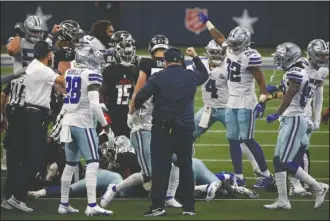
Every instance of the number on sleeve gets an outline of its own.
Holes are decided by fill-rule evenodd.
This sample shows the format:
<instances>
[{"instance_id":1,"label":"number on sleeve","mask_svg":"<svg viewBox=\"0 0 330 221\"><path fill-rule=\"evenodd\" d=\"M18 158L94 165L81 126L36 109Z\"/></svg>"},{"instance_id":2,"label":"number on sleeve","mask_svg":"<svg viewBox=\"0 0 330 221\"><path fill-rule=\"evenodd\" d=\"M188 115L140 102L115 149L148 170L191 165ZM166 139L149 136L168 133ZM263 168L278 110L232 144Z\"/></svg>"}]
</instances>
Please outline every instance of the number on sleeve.
<instances>
[{"instance_id":1,"label":"number on sleeve","mask_svg":"<svg viewBox=\"0 0 330 221\"><path fill-rule=\"evenodd\" d=\"M130 90L128 89L132 88L132 85L130 84L127 84L123 85L116 85L116 87L118 91L117 104L120 105L128 105L128 100L130 96Z\"/></svg>"},{"instance_id":2,"label":"number on sleeve","mask_svg":"<svg viewBox=\"0 0 330 221\"><path fill-rule=\"evenodd\" d=\"M63 99L64 103L69 104L76 104L79 102L81 95L81 78L79 77L75 77L67 76L66 79L66 88L67 96Z\"/></svg>"},{"instance_id":3,"label":"number on sleeve","mask_svg":"<svg viewBox=\"0 0 330 221\"><path fill-rule=\"evenodd\" d=\"M310 82L306 81L303 87L301 94L300 101L300 105L301 107L305 107L309 96L310 96L311 91L311 87L309 87L309 83Z\"/></svg>"},{"instance_id":4,"label":"number on sleeve","mask_svg":"<svg viewBox=\"0 0 330 221\"><path fill-rule=\"evenodd\" d=\"M216 84L215 86L216 81L211 79L209 79L205 86L205 88L207 92L211 92L211 98L217 99L218 98Z\"/></svg>"},{"instance_id":5,"label":"number on sleeve","mask_svg":"<svg viewBox=\"0 0 330 221\"><path fill-rule=\"evenodd\" d=\"M227 59L227 65L228 77L230 81L235 82L241 82L240 70L241 66L240 64L230 60L231 59Z\"/></svg>"}]
</instances>

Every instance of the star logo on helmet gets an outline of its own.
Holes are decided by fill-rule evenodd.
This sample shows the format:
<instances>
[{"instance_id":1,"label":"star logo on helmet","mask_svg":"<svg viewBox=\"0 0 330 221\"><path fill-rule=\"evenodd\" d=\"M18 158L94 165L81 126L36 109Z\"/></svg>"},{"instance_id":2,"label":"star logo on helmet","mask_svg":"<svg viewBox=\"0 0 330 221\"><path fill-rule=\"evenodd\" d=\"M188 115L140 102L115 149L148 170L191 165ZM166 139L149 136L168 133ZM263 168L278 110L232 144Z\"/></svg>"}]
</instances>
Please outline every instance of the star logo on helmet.
<instances>
[{"instance_id":1,"label":"star logo on helmet","mask_svg":"<svg viewBox=\"0 0 330 221\"><path fill-rule=\"evenodd\" d=\"M253 24L259 20L259 18L257 17L250 17L247 9L244 9L243 14L242 13L241 17L233 17L232 19L240 26L247 28L251 33L252 34L254 34Z\"/></svg>"},{"instance_id":2,"label":"star logo on helmet","mask_svg":"<svg viewBox=\"0 0 330 221\"><path fill-rule=\"evenodd\" d=\"M44 14L41 7L39 6L36 11L35 14L28 14L27 17L31 16L35 16L39 17L42 21L43 26L46 32L48 29L47 21L52 18L52 14Z\"/></svg>"}]
</instances>

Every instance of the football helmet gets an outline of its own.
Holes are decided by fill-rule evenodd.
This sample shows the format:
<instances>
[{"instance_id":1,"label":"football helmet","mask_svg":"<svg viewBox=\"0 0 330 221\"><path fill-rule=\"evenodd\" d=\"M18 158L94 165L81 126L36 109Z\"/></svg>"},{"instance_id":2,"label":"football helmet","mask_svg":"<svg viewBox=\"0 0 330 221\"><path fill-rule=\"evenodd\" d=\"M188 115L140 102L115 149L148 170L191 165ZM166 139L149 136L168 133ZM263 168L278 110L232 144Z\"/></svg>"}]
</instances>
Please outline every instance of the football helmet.
<instances>
[{"instance_id":1,"label":"football helmet","mask_svg":"<svg viewBox=\"0 0 330 221\"><path fill-rule=\"evenodd\" d=\"M60 25L62 29L59 31L59 35L58 36L59 40L62 40L71 42L75 42L79 40L83 35L83 31L80 27L80 26L76 21L70 20L66 20L62 22L61 21Z\"/></svg>"},{"instance_id":2,"label":"football helmet","mask_svg":"<svg viewBox=\"0 0 330 221\"><path fill-rule=\"evenodd\" d=\"M246 28L244 27L238 26L231 31L226 41L228 45L228 48L235 52L244 50L251 45L251 35L250 31Z\"/></svg>"},{"instance_id":3,"label":"football helmet","mask_svg":"<svg viewBox=\"0 0 330 221\"><path fill-rule=\"evenodd\" d=\"M274 57L274 62L275 66L280 69L287 70L295 64L301 61L301 52L300 47L295 44L290 42L286 42L277 46L276 50L277 51L271 55Z\"/></svg>"},{"instance_id":4,"label":"football helmet","mask_svg":"<svg viewBox=\"0 0 330 221\"><path fill-rule=\"evenodd\" d=\"M154 54L155 50L159 49L163 49L166 50L170 48L170 43L167 37L163 35L155 35L151 40L148 47L148 50L152 57L154 56Z\"/></svg>"},{"instance_id":5,"label":"football helmet","mask_svg":"<svg viewBox=\"0 0 330 221\"><path fill-rule=\"evenodd\" d=\"M35 43L41 40L42 40L45 30L43 26L42 20L37 16L30 16L24 21L22 30L25 34L25 38L30 41L30 42Z\"/></svg>"},{"instance_id":6,"label":"football helmet","mask_svg":"<svg viewBox=\"0 0 330 221\"><path fill-rule=\"evenodd\" d=\"M114 144L116 149L116 153L118 154L122 153L129 152L135 153L135 151L131 143L130 139L123 135L122 135L115 138L115 142Z\"/></svg>"},{"instance_id":7,"label":"football helmet","mask_svg":"<svg viewBox=\"0 0 330 221\"><path fill-rule=\"evenodd\" d=\"M111 38L110 43L109 42L110 47L115 47L116 45L117 44L121 42L128 42L134 46L135 48L135 41L131 34L129 32L125 31L118 31L114 33Z\"/></svg>"},{"instance_id":8,"label":"football helmet","mask_svg":"<svg viewBox=\"0 0 330 221\"><path fill-rule=\"evenodd\" d=\"M75 57L75 62L77 67L80 68L87 68L93 70L99 71L100 73L102 66L102 64L106 62L105 59L105 54L101 51L96 49L92 46L88 44L84 44L77 46L75 49L76 52Z\"/></svg>"},{"instance_id":9,"label":"football helmet","mask_svg":"<svg viewBox=\"0 0 330 221\"><path fill-rule=\"evenodd\" d=\"M308 60L312 63L316 65L318 67L325 67L329 61L329 46L321 39L314 39L308 44L307 49Z\"/></svg>"},{"instance_id":10,"label":"football helmet","mask_svg":"<svg viewBox=\"0 0 330 221\"><path fill-rule=\"evenodd\" d=\"M224 60L226 52L226 49L227 45L225 44L222 45L226 47L222 47L217 44L214 40L211 40L205 48L206 52L205 56L208 58L209 62L216 65L220 65L223 60Z\"/></svg>"},{"instance_id":11,"label":"football helmet","mask_svg":"<svg viewBox=\"0 0 330 221\"><path fill-rule=\"evenodd\" d=\"M115 45L115 58L117 62L125 66L129 66L133 64L136 56L136 49L132 42L126 41L121 41Z\"/></svg>"}]
</instances>

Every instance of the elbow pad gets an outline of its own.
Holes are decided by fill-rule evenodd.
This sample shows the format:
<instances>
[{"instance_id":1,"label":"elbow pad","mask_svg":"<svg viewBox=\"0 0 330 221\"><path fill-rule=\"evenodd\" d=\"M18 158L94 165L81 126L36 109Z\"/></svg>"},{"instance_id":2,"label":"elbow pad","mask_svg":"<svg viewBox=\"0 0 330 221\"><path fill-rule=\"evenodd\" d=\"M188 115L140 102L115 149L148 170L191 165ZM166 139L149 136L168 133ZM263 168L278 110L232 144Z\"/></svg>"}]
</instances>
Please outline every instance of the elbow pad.
<instances>
[{"instance_id":1,"label":"elbow pad","mask_svg":"<svg viewBox=\"0 0 330 221\"><path fill-rule=\"evenodd\" d=\"M108 124L104 116L101 106L99 102L99 92L97 91L90 91L88 92L88 96L90 103L90 107L94 115L98 122L100 122L102 126L106 126Z\"/></svg>"}]
</instances>

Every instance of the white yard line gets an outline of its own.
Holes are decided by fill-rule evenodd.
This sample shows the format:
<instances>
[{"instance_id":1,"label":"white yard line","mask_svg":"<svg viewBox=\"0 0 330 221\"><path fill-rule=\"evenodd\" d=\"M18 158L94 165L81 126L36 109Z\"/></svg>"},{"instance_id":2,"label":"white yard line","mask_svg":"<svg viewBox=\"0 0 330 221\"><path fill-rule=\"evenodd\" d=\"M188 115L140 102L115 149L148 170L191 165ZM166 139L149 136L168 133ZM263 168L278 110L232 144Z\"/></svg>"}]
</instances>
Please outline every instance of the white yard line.
<instances>
[{"instance_id":1,"label":"white yard line","mask_svg":"<svg viewBox=\"0 0 330 221\"><path fill-rule=\"evenodd\" d=\"M201 161L208 162L232 162L232 160L230 159L200 159ZM329 163L329 160L317 160L313 161L313 160L309 162L314 163ZM266 162L273 162L273 160L266 160ZM243 162L249 162L249 160L243 160Z\"/></svg>"},{"instance_id":2,"label":"white yard line","mask_svg":"<svg viewBox=\"0 0 330 221\"><path fill-rule=\"evenodd\" d=\"M228 144L205 144L203 143L199 144L198 142L195 144L197 147L201 146L206 147L204 146L213 147L218 147L216 146L223 147L227 147L230 145ZM274 147L275 149L276 144L260 144L262 148L263 147ZM309 145L309 147L329 147L329 145Z\"/></svg>"},{"instance_id":3,"label":"white yard line","mask_svg":"<svg viewBox=\"0 0 330 221\"><path fill-rule=\"evenodd\" d=\"M255 133L276 133L277 135L278 131L279 130L255 130ZM205 133L226 133L226 130L209 130ZM330 131L320 130L316 130L318 131L314 131L313 134L328 134L329 132Z\"/></svg>"}]
</instances>

